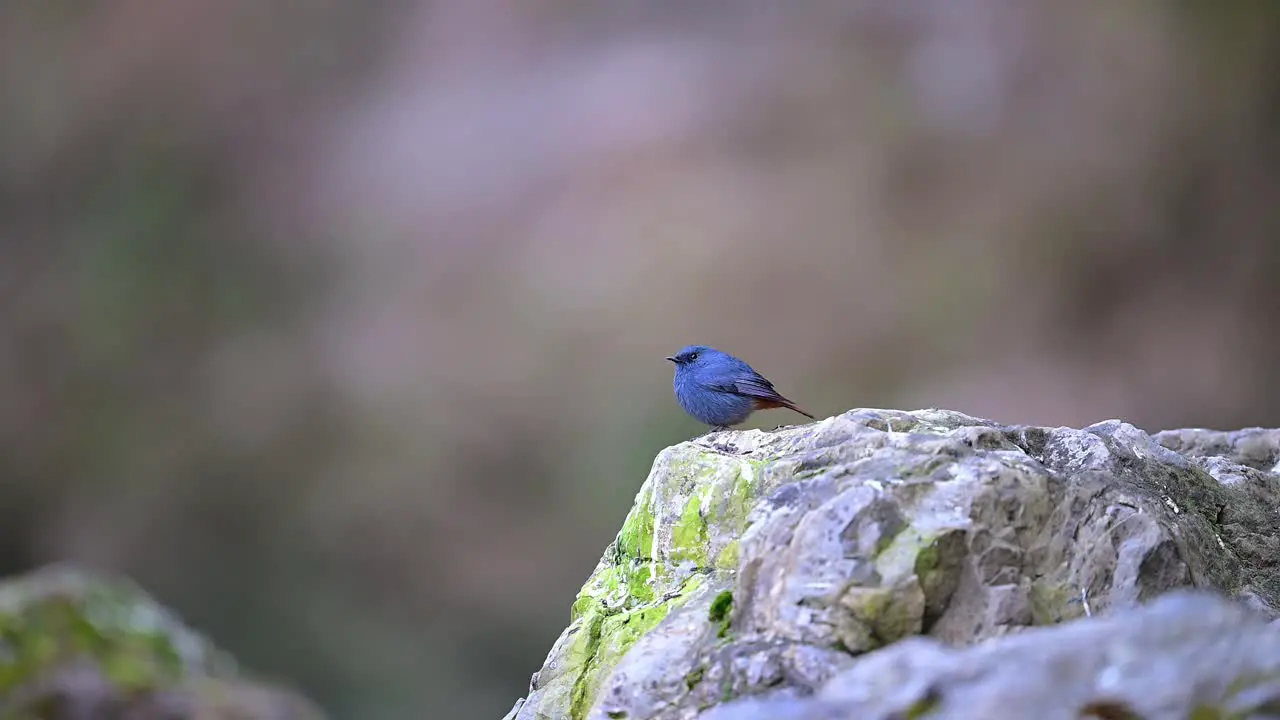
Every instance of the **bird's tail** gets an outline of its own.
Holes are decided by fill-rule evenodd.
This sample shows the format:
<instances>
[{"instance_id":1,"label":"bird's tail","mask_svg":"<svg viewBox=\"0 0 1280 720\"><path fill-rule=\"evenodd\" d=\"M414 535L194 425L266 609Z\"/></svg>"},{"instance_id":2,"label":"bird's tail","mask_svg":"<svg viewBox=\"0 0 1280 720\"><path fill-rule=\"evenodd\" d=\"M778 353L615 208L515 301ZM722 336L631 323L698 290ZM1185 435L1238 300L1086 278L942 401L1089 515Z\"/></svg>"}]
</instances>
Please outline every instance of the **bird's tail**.
<instances>
[{"instance_id":1,"label":"bird's tail","mask_svg":"<svg viewBox=\"0 0 1280 720\"><path fill-rule=\"evenodd\" d=\"M797 405L789 400L784 399L783 406L807 417L812 420L816 420L815 416L798 407Z\"/></svg>"},{"instance_id":2,"label":"bird's tail","mask_svg":"<svg viewBox=\"0 0 1280 720\"><path fill-rule=\"evenodd\" d=\"M786 408L796 412L805 416L812 420L816 420L816 417L797 406L794 402L780 395L776 394L768 399L760 398L755 398L755 405L757 409Z\"/></svg>"}]
</instances>

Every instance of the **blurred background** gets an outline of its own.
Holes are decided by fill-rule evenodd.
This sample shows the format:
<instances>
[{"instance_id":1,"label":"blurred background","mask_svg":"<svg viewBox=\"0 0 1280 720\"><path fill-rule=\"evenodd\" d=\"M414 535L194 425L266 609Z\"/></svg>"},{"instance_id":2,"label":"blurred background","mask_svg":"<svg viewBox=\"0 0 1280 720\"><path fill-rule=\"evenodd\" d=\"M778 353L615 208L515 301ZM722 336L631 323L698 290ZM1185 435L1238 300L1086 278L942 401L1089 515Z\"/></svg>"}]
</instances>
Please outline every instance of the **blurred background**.
<instances>
[{"instance_id":1,"label":"blurred background","mask_svg":"<svg viewBox=\"0 0 1280 720\"><path fill-rule=\"evenodd\" d=\"M804 407L824 417L856 407L945 407L1010 423L1077 425L1121 417L1144 428L1280 426L1280 5L1254 0L1034 3L1005 0L873 0L805 3L474 0L137 0L98 4L50 0L0 5L0 573L67 559L129 574L254 669L303 689L338 719L499 718L521 694L565 623L573 596L616 531L657 450L703 431L674 404L666 355L693 341L741 354ZM751 428L804 419L779 410L753 417Z\"/></svg>"}]
</instances>

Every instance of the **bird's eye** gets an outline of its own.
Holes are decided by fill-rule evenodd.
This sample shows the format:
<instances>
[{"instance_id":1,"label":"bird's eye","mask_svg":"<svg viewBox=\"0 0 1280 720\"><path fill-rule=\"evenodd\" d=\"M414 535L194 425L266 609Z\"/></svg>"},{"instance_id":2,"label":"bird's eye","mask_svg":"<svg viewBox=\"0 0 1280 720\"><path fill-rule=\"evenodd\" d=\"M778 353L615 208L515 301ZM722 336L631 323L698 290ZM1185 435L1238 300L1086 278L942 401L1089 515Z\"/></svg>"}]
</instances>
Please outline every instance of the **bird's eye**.
<instances>
[{"instance_id":1,"label":"bird's eye","mask_svg":"<svg viewBox=\"0 0 1280 720\"><path fill-rule=\"evenodd\" d=\"M690 361L695 361L698 357L698 353L696 352L692 352L687 356L687 360Z\"/></svg>"}]
</instances>

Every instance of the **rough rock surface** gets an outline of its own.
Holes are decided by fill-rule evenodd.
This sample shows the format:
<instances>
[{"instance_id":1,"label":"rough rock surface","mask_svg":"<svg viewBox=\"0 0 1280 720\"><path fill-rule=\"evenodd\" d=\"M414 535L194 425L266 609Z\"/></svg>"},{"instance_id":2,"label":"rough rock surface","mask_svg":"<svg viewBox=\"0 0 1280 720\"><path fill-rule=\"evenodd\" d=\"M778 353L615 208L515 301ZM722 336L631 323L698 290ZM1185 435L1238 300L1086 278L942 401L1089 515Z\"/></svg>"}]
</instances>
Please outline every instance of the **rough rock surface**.
<instances>
[{"instance_id":1,"label":"rough rock surface","mask_svg":"<svg viewBox=\"0 0 1280 720\"><path fill-rule=\"evenodd\" d=\"M507 715L517 720L626 718L636 720L713 717L709 710L748 697L737 711L729 705L716 712L752 712L746 705L776 700L774 711L805 712L886 662L906 673L963 673L978 656L948 655L942 648L989 641L1017 648L1048 643L1051 636L1026 629L1130 609L1177 587L1200 587L1243 600L1269 618L1280 605L1280 431L1171 431L1152 436L1117 420L1080 429L1004 426L952 412L864 410L777 432L720 432L666 449L659 455L620 531L574 602L570 621L531 683L530 694ZM1062 642L1066 648L1083 636L1102 642L1114 634L1099 616ZM902 717L957 717L926 693L926 702ZM1243 624L1242 616L1214 606L1220 623ZM992 665L983 671L1007 676L1018 667ZM1116 659L1099 650L1092 671ZM1247 664L1265 676L1270 665Z\"/></svg>"},{"instance_id":2,"label":"rough rock surface","mask_svg":"<svg viewBox=\"0 0 1280 720\"><path fill-rule=\"evenodd\" d=\"M1178 590L1165 595L1145 607L1041 629L956 651L930 639L910 638L868 656L833 678L817 696L805 699L737 700L702 714L702 720L889 720L896 718L947 718L951 720L989 720L996 718L1039 720L1075 720L1079 718L1156 720L1274 718L1280 715L1280 627L1254 611L1214 596Z\"/></svg>"},{"instance_id":3,"label":"rough rock surface","mask_svg":"<svg viewBox=\"0 0 1280 720\"><path fill-rule=\"evenodd\" d=\"M0 717L17 719L76 720L94 718L196 720L320 720L320 711L300 696L241 678L233 660L126 580L93 575L67 567L52 567L0 582Z\"/></svg>"}]
</instances>

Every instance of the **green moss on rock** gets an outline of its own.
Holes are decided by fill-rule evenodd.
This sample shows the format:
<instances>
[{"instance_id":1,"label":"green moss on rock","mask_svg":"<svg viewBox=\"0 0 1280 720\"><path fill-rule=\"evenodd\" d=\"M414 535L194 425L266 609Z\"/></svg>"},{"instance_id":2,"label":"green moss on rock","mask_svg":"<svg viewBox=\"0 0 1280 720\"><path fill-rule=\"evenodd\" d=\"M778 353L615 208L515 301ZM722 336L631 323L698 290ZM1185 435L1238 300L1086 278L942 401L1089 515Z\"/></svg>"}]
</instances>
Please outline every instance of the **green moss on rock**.
<instances>
[{"instance_id":1,"label":"green moss on rock","mask_svg":"<svg viewBox=\"0 0 1280 720\"><path fill-rule=\"evenodd\" d=\"M927 694L925 696L910 705L905 711L904 716L906 720L920 720L929 716L936 709L940 706L939 698L933 694Z\"/></svg>"},{"instance_id":2,"label":"green moss on rock","mask_svg":"<svg viewBox=\"0 0 1280 720\"><path fill-rule=\"evenodd\" d=\"M702 682L705 671L703 667L698 667L686 674L685 678L684 678L686 689L692 691L696 686Z\"/></svg>"},{"instance_id":3,"label":"green moss on rock","mask_svg":"<svg viewBox=\"0 0 1280 720\"><path fill-rule=\"evenodd\" d=\"M934 544L937 537L936 533L922 531L915 527L907 525L885 542L885 537L878 542L875 563L878 573L887 580L894 580L908 577L922 571L929 572L936 568L938 563L937 552Z\"/></svg>"},{"instance_id":4,"label":"green moss on rock","mask_svg":"<svg viewBox=\"0 0 1280 720\"><path fill-rule=\"evenodd\" d=\"M234 661L127 580L102 576L60 565L0 582L0 716L17 718L38 717L52 702L73 707L83 716L99 716L105 712L153 716L165 696L170 705L177 701L190 712L164 715L175 718L218 717L256 718L275 717L319 718L322 714L301 697L238 678ZM72 676L82 678L87 672L103 683L69 681Z\"/></svg>"},{"instance_id":5,"label":"green moss on rock","mask_svg":"<svg viewBox=\"0 0 1280 720\"><path fill-rule=\"evenodd\" d=\"M719 593L713 600L709 608L708 615L710 622L718 623L717 638L724 638L728 635L731 623L731 612L733 604L733 597L732 592L726 590Z\"/></svg>"},{"instance_id":6,"label":"green moss on rock","mask_svg":"<svg viewBox=\"0 0 1280 720\"><path fill-rule=\"evenodd\" d=\"M654 519L651 506L652 488L646 484L641 490L618 535L615 544L619 555L631 558L646 559L651 558L653 553Z\"/></svg>"},{"instance_id":7,"label":"green moss on rock","mask_svg":"<svg viewBox=\"0 0 1280 720\"><path fill-rule=\"evenodd\" d=\"M715 568L720 570L733 571L737 571L740 557L740 544L739 540L735 538L726 545L718 554L715 561Z\"/></svg>"},{"instance_id":8,"label":"green moss on rock","mask_svg":"<svg viewBox=\"0 0 1280 720\"><path fill-rule=\"evenodd\" d=\"M91 660L111 683L125 690L149 690L169 685L191 675L228 676L234 674L234 662L135 587L124 580L110 580L67 568L54 568L0 583L0 695L6 695L75 660Z\"/></svg>"},{"instance_id":9,"label":"green moss on rock","mask_svg":"<svg viewBox=\"0 0 1280 720\"><path fill-rule=\"evenodd\" d=\"M702 516L701 506L702 498L695 493L689 497L679 521L672 529L670 561L677 563L690 561L701 567L707 565L707 551L708 531L706 523Z\"/></svg>"},{"instance_id":10,"label":"green moss on rock","mask_svg":"<svg viewBox=\"0 0 1280 720\"><path fill-rule=\"evenodd\" d=\"M746 519L764 486L761 460L739 459L726 463L725 457L688 443L661 452L615 539L574 602L570 616L577 629L571 641L558 652L556 664L568 684L569 716L576 719L586 717L601 687L623 656L671 611L704 585L709 574L736 571L739 558L739 538L747 525ZM728 617L720 619L722 633L727 631Z\"/></svg>"},{"instance_id":11,"label":"green moss on rock","mask_svg":"<svg viewBox=\"0 0 1280 720\"><path fill-rule=\"evenodd\" d=\"M756 459L736 458L729 462L719 455L686 448L678 458L671 460L661 496L668 504L662 511L671 524L668 533L661 533L655 552L661 562L656 573L675 582L682 582L681 571L706 569L737 570L738 540L748 526L747 518L764 487L761 479L763 463ZM679 516L667 515L679 507Z\"/></svg>"},{"instance_id":12,"label":"green moss on rock","mask_svg":"<svg viewBox=\"0 0 1280 720\"><path fill-rule=\"evenodd\" d=\"M583 629L565 657L567 663L580 669L571 694L570 717L576 720L584 719L595 700L601 684L618 662L635 643L662 621L673 608L683 603L687 597L702 586L702 578L692 578L679 591L663 602L620 612L612 612L604 605L597 603L583 617Z\"/></svg>"},{"instance_id":13,"label":"green moss on rock","mask_svg":"<svg viewBox=\"0 0 1280 720\"><path fill-rule=\"evenodd\" d=\"M666 616L670 609L670 604L666 603L608 616L601 623L601 643L597 649L596 662L609 667L649 630L658 624Z\"/></svg>"},{"instance_id":14,"label":"green moss on rock","mask_svg":"<svg viewBox=\"0 0 1280 720\"><path fill-rule=\"evenodd\" d=\"M744 460L738 466L738 472L734 480L732 491L729 495L729 503L726 509L725 517L734 524L745 528L747 516L755 504L760 486L757 478L765 465L762 461Z\"/></svg>"},{"instance_id":15,"label":"green moss on rock","mask_svg":"<svg viewBox=\"0 0 1280 720\"><path fill-rule=\"evenodd\" d=\"M1038 625L1049 625L1084 616L1084 609L1077 591L1049 578L1040 578L1031 582L1030 599L1033 624Z\"/></svg>"},{"instance_id":16,"label":"green moss on rock","mask_svg":"<svg viewBox=\"0 0 1280 720\"><path fill-rule=\"evenodd\" d=\"M726 590L718 594L713 600L709 608L708 617L711 622L720 622L727 617L732 608L733 602L733 597L732 592Z\"/></svg>"},{"instance_id":17,"label":"green moss on rock","mask_svg":"<svg viewBox=\"0 0 1280 720\"><path fill-rule=\"evenodd\" d=\"M1217 707L1201 704L1193 708L1187 717L1187 720L1228 720L1233 717ZM1241 715L1242 718L1247 716Z\"/></svg>"},{"instance_id":18,"label":"green moss on rock","mask_svg":"<svg viewBox=\"0 0 1280 720\"><path fill-rule=\"evenodd\" d=\"M580 668L578 676L573 685L570 696L570 710L572 718L579 719L585 717L586 712L594 698L596 687L591 681L595 679L591 672L591 666L596 655L600 641L603 621L607 615L598 604L582 618L582 624L564 657L564 661L572 667Z\"/></svg>"}]
</instances>

